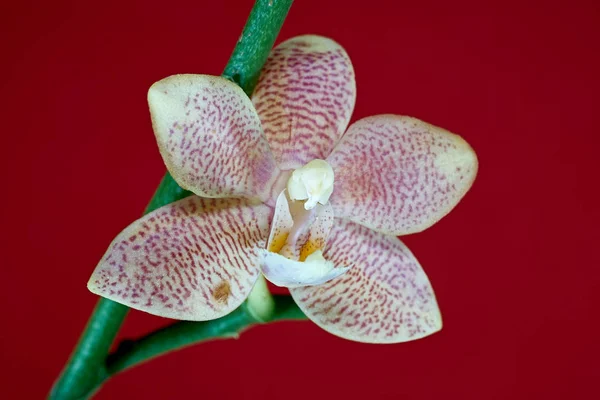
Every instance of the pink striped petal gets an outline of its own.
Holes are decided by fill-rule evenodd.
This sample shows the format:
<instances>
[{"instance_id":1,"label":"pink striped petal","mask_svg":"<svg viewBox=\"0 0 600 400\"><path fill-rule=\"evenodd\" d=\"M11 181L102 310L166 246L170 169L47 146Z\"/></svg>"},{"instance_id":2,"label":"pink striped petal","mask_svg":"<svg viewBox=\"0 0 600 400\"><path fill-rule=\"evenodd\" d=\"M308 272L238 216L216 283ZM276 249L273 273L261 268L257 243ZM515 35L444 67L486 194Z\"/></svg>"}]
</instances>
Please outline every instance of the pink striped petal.
<instances>
[{"instance_id":1,"label":"pink striped petal","mask_svg":"<svg viewBox=\"0 0 600 400\"><path fill-rule=\"evenodd\" d=\"M264 130L279 166L284 170L299 168L314 159L323 159L329 154L348 125L354 106L356 95L356 86L352 64L345 50L338 44L330 39L318 36L308 35L293 38L282 43L274 49L267 60L252 98L263 125Z\"/></svg>"},{"instance_id":2,"label":"pink striped petal","mask_svg":"<svg viewBox=\"0 0 600 400\"><path fill-rule=\"evenodd\" d=\"M477 157L472 149L462 138L447 131L414 118L392 115L380 115L363 119L353 123L327 160L335 171L335 186L330 201L333 205L336 217L346 218L382 233L393 235L404 235L424 230L445 216L461 199L473 184L478 168Z\"/></svg>"},{"instance_id":3,"label":"pink striped petal","mask_svg":"<svg viewBox=\"0 0 600 400\"><path fill-rule=\"evenodd\" d=\"M148 97L154 130L161 154L168 169L182 187L204 197L260 197L263 201L269 196L272 184L279 172L261 127L260 121L250 100L238 86L224 78L204 75L174 75L155 83L149 90Z\"/></svg>"},{"instance_id":4,"label":"pink striped petal","mask_svg":"<svg viewBox=\"0 0 600 400\"><path fill-rule=\"evenodd\" d=\"M337 336L355 341L373 343L398 343L422 338L441 329L442 321L432 287L426 275L413 255L398 238L384 235L348 221L338 220L339 224L335 224L328 241L324 256L338 265L355 265L343 275L320 286L295 288L290 289L292 296L304 313L320 327Z\"/></svg>"},{"instance_id":5,"label":"pink striped petal","mask_svg":"<svg viewBox=\"0 0 600 400\"><path fill-rule=\"evenodd\" d=\"M88 283L89 291L136 309L169 318L200 321L218 318L232 311L240 305L249 294L259 274L258 248L264 248L271 211L266 205L251 205L248 201L239 199L205 199L193 196L160 208L136 221L117 236L95 270Z\"/></svg>"}]
</instances>

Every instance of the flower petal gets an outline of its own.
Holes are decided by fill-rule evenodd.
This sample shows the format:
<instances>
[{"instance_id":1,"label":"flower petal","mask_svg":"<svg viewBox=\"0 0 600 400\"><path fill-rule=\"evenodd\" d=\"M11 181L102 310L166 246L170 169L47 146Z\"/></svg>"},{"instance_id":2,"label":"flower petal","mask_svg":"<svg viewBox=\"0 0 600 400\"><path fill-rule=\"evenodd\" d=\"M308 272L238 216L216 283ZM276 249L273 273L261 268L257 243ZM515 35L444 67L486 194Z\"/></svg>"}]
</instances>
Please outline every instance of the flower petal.
<instances>
[{"instance_id":1,"label":"flower petal","mask_svg":"<svg viewBox=\"0 0 600 400\"><path fill-rule=\"evenodd\" d=\"M263 69L252 99L263 125L264 130L279 166L284 170L298 168L314 159L323 159L329 154L348 125L355 104L356 88L353 66L345 50L337 43L327 38L311 35L294 37L278 45L271 53Z\"/></svg>"},{"instance_id":2,"label":"flower petal","mask_svg":"<svg viewBox=\"0 0 600 400\"><path fill-rule=\"evenodd\" d=\"M327 160L335 170L335 187L330 199L336 216L346 218L380 232L392 235L402 235L422 231L441 219L458 203L472 185L478 169L477 157L471 147L459 136L414 118L392 115L380 115L363 119L353 123Z\"/></svg>"},{"instance_id":3,"label":"flower petal","mask_svg":"<svg viewBox=\"0 0 600 400\"><path fill-rule=\"evenodd\" d=\"M204 75L174 75L156 83L149 89L148 98L154 130L161 154L168 169L180 186L204 197L260 197L263 201L267 198L279 172L261 127L259 119L250 100L238 86L224 78Z\"/></svg>"},{"instance_id":4,"label":"flower petal","mask_svg":"<svg viewBox=\"0 0 600 400\"><path fill-rule=\"evenodd\" d=\"M333 262L324 259L322 251L318 250L310 254L305 261L297 261L287 258L282 255L264 250L258 250L261 254L261 269L266 279L278 286L292 288L296 287L320 285L337 277L343 274L349 270L351 266L335 266Z\"/></svg>"},{"instance_id":5,"label":"flower petal","mask_svg":"<svg viewBox=\"0 0 600 400\"><path fill-rule=\"evenodd\" d=\"M373 343L395 343L418 339L440 330L442 325L441 318L431 284L415 257L397 237L383 235L348 221L338 220L330 235L324 255L336 265L355 264L347 273L320 286L289 289L293 298L305 314L319 326L332 334L354 341Z\"/></svg>"},{"instance_id":6,"label":"flower petal","mask_svg":"<svg viewBox=\"0 0 600 400\"><path fill-rule=\"evenodd\" d=\"M136 221L117 236L95 270L88 283L88 288L92 292L130 307L164 317L198 321L218 318L232 311L240 305L249 294L259 274L257 247L264 247L271 210L265 205L252 205L248 201L239 199L205 199L193 196L160 208Z\"/></svg>"}]
</instances>

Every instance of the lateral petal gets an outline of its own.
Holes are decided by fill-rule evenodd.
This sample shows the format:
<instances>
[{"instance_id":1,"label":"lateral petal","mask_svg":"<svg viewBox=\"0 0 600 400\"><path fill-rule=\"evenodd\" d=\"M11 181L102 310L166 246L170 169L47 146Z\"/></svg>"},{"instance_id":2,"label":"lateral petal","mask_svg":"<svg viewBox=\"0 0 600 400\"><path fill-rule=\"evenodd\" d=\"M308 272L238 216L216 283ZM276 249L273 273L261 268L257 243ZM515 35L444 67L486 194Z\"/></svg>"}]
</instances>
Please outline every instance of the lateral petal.
<instances>
[{"instance_id":1,"label":"lateral petal","mask_svg":"<svg viewBox=\"0 0 600 400\"><path fill-rule=\"evenodd\" d=\"M279 172L258 118L251 101L237 85L221 77L189 74L171 76L154 84L149 90L148 99L155 134L163 160L174 178L181 186L203 197L219 198L224 197L258 197L264 201L269 197L271 188Z\"/></svg>"},{"instance_id":2,"label":"lateral petal","mask_svg":"<svg viewBox=\"0 0 600 400\"><path fill-rule=\"evenodd\" d=\"M117 236L95 270L88 283L89 290L99 295L142 311L169 318L200 321L218 318L232 311L242 303L250 292L259 274L259 255L257 249L265 246L271 210L263 204L256 205L241 199L205 199L193 196L161 208L137 220Z\"/></svg>"},{"instance_id":3,"label":"lateral petal","mask_svg":"<svg viewBox=\"0 0 600 400\"><path fill-rule=\"evenodd\" d=\"M347 53L340 45L328 38L310 35L293 38L282 43L273 49L263 69L252 98L278 165L284 170L299 168L314 159L323 159L329 154L348 125L355 104L356 88L353 68Z\"/></svg>"},{"instance_id":4,"label":"lateral petal","mask_svg":"<svg viewBox=\"0 0 600 400\"><path fill-rule=\"evenodd\" d=\"M478 169L477 157L471 147L459 136L414 118L392 115L380 115L363 119L352 124L327 160L335 171L335 187L330 200L336 216L349 219L379 232L392 235L402 235L422 231L435 223L452 210L471 187Z\"/></svg>"},{"instance_id":5,"label":"lateral petal","mask_svg":"<svg viewBox=\"0 0 600 400\"><path fill-rule=\"evenodd\" d=\"M398 238L381 234L349 221L338 220L330 234L324 256L336 265L354 265L347 273L320 286L302 287L290 289L291 294L298 305L307 316L323 329L337 336L354 341L373 343L396 343L418 339L440 330L442 325L441 317L432 287L425 273L416 259L408 249Z\"/></svg>"}]
</instances>

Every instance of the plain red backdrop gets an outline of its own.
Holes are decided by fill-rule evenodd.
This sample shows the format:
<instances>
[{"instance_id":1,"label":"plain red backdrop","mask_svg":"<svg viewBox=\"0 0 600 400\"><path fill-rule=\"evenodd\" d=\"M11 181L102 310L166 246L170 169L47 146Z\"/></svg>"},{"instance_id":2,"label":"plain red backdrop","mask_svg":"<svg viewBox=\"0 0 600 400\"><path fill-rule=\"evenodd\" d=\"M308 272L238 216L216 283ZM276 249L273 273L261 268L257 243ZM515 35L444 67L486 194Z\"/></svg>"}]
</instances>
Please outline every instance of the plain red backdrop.
<instances>
[{"instance_id":1,"label":"plain red backdrop","mask_svg":"<svg viewBox=\"0 0 600 400\"><path fill-rule=\"evenodd\" d=\"M412 115L461 134L477 149L481 170L472 190L450 215L428 231L405 238L432 280L444 316L444 330L418 342L387 346L358 344L333 337L309 322L261 326L244 333L239 340L219 341L187 348L128 371L108 382L97 397L101 399L142 398L329 399L333 398L480 399L566 399L595 397L598 378L600 281L597 226L599 222L598 107L600 59L600 3L592 1L547 2L478 1L296 1L278 40L312 32L332 37L346 48L356 68L358 97L353 120L382 112ZM86 280L114 235L139 216L165 171L153 138L145 95L152 82L174 73L220 74L240 33L253 1L181 1L13 2L0 5L1 24L2 202L2 306L0 398L43 398L62 367L97 299L85 289ZM131 312L119 337L134 337L169 322L140 312Z\"/></svg>"}]
</instances>

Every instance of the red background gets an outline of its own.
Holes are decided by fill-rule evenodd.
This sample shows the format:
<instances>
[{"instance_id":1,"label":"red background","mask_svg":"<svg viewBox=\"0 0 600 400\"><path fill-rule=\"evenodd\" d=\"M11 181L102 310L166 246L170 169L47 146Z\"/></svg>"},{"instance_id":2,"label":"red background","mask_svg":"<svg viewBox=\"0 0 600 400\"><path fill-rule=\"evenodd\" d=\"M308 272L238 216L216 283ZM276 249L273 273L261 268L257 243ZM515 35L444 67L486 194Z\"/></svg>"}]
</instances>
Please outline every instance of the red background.
<instances>
[{"instance_id":1,"label":"red background","mask_svg":"<svg viewBox=\"0 0 600 400\"><path fill-rule=\"evenodd\" d=\"M359 93L353 119L383 112L412 115L461 134L475 147L480 160L480 173L471 192L451 214L428 231L405 239L425 268L435 288L444 318L444 331L426 339L406 344L381 346L352 343L327 334L309 322L261 326L244 333L240 339L208 343L171 354L117 376L105 385L97 398L262 398L550 399L593 398L598 380L600 259L597 252L598 196L598 93L600 5L593 1L544 2L480 1L337 1L303 0L294 5L278 40L310 32L332 37L346 48L355 65ZM241 31L253 1L143 1L56 2L3 3L1 28L2 198L2 320L0 398L41 398L46 394L70 352L97 298L84 287L89 275L113 237L140 214L165 171L154 141L145 98L150 84L170 74L189 72L220 74ZM138 336L169 321L132 311L119 337Z\"/></svg>"}]
</instances>

